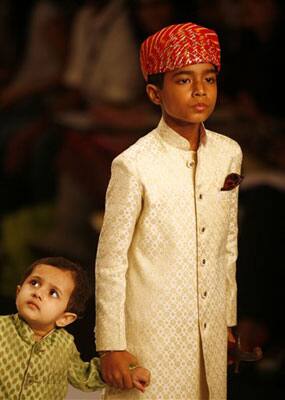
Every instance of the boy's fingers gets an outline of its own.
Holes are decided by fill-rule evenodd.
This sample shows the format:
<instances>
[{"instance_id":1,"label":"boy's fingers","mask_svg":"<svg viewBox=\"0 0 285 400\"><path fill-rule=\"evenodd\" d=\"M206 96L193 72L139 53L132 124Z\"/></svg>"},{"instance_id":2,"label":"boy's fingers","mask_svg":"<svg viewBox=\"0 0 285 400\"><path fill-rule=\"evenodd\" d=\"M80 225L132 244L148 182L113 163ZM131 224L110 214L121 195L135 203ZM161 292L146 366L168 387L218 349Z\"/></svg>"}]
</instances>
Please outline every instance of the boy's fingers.
<instances>
[{"instance_id":1,"label":"boy's fingers","mask_svg":"<svg viewBox=\"0 0 285 400\"><path fill-rule=\"evenodd\" d=\"M149 386L150 382L150 379L148 379L143 382L143 383L145 387Z\"/></svg>"},{"instance_id":2,"label":"boy's fingers","mask_svg":"<svg viewBox=\"0 0 285 400\"><path fill-rule=\"evenodd\" d=\"M231 329L232 328L228 328L228 341L231 343L236 343L236 339Z\"/></svg>"},{"instance_id":3,"label":"boy's fingers","mask_svg":"<svg viewBox=\"0 0 285 400\"><path fill-rule=\"evenodd\" d=\"M110 385L111 383L111 377L110 373L106 373L108 372L102 369L101 371L104 382L105 382Z\"/></svg>"},{"instance_id":4,"label":"boy's fingers","mask_svg":"<svg viewBox=\"0 0 285 400\"><path fill-rule=\"evenodd\" d=\"M117 370L113 372L110 379L108 383L117 388L124 389L129 389L133 388L133 384L131 376L128 370L124 371L125 370L118 370L117 368Z\"/></svg>"},{"instance_id":5,"label":"boy's fingers","mask_svg":"<svg viewBox=\"0 0 285 400\"><path fill-rule=\"evenodd\" d=\"M112 351L100 358L102 375L105 382L111 386L122 389L128 389L133 387L132 380L128 368L129 364L134 362L137 360L131 354L125 351Z\"/></svg>"},{"instance_id":6,"label":"boy's fingers","mask_svg":"<svg viewBox=\"0 0 285 400\"><path fill-rule=\"evenodd\" d=\"M139 381L134 381L133 383L136 389L140 390L142 392L146 391L145 390L145 384Z\"/></svg>"},{"instance_id":7,"label":"boy's fingers","mask_svg":"<svg viewBox=\"0 0 285 400\"><path fill-rule=\"evenodd\" d=\"M107 371L102 371L103 378L106 383L111 386L113 386L117 388L121 388L122 385L123 387L123 380L121 375L119 371L115 370L117 371L109 370L107 368Z\"/></svg>"},{"instance_id":8,"label":"boy's fingers","mask_svg":"<svg viewBox=\"0 0 285 400\"><path fill-rule=\"evenodd\" d=\"M123 373L123 379L124 389L129 389L133 388L133 384L131 375L128 370L128 372Z\"/></svg>"},{"instance_id":9,"label":"boy's fingers","mask_svg":"<svg viewBox=\"0 0 285 400\"><path fill-rule=\"evenodd\" d=\"M120 389L124 389L124 384L123 375L120 370L116 370L113 374L112 379L112 385Z\"/></svg>"}]
</instances>

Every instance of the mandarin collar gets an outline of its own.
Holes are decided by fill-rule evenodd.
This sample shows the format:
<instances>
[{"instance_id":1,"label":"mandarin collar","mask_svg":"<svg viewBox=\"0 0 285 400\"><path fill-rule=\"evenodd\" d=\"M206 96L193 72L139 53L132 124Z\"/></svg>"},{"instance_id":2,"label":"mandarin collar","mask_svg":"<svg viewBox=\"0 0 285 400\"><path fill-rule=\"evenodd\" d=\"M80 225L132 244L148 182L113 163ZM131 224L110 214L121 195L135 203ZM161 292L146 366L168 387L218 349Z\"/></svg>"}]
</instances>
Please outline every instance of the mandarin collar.
<instances>
[{"instance_id":1,"label":"mandarin collar","mask_svg":"<svg viewBox=\"0 0 285 400\"><path fill-rule=\"evenodd\" d=\"M56 330L57 329L55 329L50 332L39 341L36 341L34 336L34 332L33 331L27 323L26 323L17 313L12 316L15 326L20 337L27 343L31 345L44 341L51 339L54 332L55 334Z\"/></svg>"},{"instance_id":2,"label":"mandarin collar","mask_svg":"<svg viewBox=\"0 0 285 400\"><path fill-rule=\"evenodd\" d=\"M190 142L167 125L163 118L161 118L157 128L160 136L162 139L170 145L177 148L182 150L191 151L190 146ZM200 144L205 145L206 143L207 136L206 134L206 130L203 123L201 123L200 128L200 142L199 146L200 148Z\"/></svg>"}]
</instances>

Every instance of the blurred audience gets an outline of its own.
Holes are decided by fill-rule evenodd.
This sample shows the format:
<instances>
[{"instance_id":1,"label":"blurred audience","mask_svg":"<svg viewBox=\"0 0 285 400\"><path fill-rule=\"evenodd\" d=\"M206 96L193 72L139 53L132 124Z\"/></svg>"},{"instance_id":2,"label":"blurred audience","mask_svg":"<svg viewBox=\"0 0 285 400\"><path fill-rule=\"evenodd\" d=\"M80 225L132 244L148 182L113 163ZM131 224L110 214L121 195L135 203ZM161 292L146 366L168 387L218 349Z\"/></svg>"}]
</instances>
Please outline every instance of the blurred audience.
<instances>
[{"instance_id":1,"label":"blurred audience","mask_svg":"<svg viewBox=\"0 0 285 400\"><path fill-rule=\"evenodd\" d=\"M283 47L284 25L284 2L277 0L218 0L214 2L202 0L198 12L198 19L207 19L207 24L218 31L221 42L223 63L219 82L221 89L216 111L208 122L208 127L231 136L239 142L243 150L243 173L245 177L240 189L239 257L237 267L239 330L242 334L242 346L245 351L252 351L255 346L262 346L265 357L255 365L249 382L238 380L240 399L247 395L243 383L249 394L248 398L268 398L266 392L257 395L254 388L254 376L274 380L276 388L272 392L272 399L278 392L280 377L285 371L285 341L283 331L285 320L283 309L284 299L284 291L282 287L284 276L282 253L282 244L284 240L285 160L285 123L282 98L283 83L279 76L284 67L284 61L280 51Z\"/></svg>"},{"instance_id":2,"label":"blurred audience","mask_svg":"<svg viewBox=\"0 0 285 400\"><path fill-rule=\"evenodd\" d=\"M31 15L30 32L26 53L19 71L9 86L2 91L2 121L0 143L6 192L8 192L7 201L1 208L7 211L15 211L13 217L15 227L23 211L16 208L27 206L26 231L33 231L34 211L41 202L45 208L50 202L50 230L46 224L44 236L30 235L27 244L40 254L50 252L78 258L84 262L93 262L97 234L91 221L98 221L103 208L111 161L120 152L157 123L158 111L146 100L145 87L139 64L139 46L145 36L163 26L178 20L188 19L182 3L169 0L132 0L86 1L75 10L70 21L66 17L62 2L38 0ZM22 191L21 202L18 195ZM100 230L100 224L94 225Z\"/></svg>"},{"instance_id":3,"label":"blurred audience","mask_svg":"<svg viewBox=\"0 0 285 400\"><path fill-rule=\"evenodd\" d=\"M221 84L222 88L218 112L215 117L218 123L224 123L231 135L235 136L243 148L247 150L255 156L279 168L284 168L284 134L285 122L281 95L283 86L277 71L282 70L284 66L284 61L280 54L280 50L283 46L284 26L284 4L278 0L241 0L237 2L231 1L234 11L231 13L220 8L217 14L221 16L219 20L212 23L219 23L217 29L220 33L223 51L223 70L221 74ZM223 5L225 1L221 0L217 3ZM228 21L235 21L230 25ZM225 23L220 23L221 18Z\"/></svg>"},{"instance_id":4,"label":"blurred audience","mask_svg":"<svg viewBox=\"0 0 285 400\"><path fill-rule=\"evenodd\" d=\"M10 210L25 203L24 198L29 202L33 200L33 195L38 198L33 186L37 183L32 180L33 171L32 164L33 154L37 153L36 145L44 129L49 123L50 103L58 87L64 66L67 46L68 28L67 18L63 10L63 2L57 2L49 0L40 0L32 6L22 59L13 77L0 91L0 116L1 120L0 133L0 149L1 163L0 174L8 199L1 199L1 209ZM10 199L18 192L14 190L17 185L21 188L26 186L25 194L22 198L22 203L19 199L10 203Z\"/></svg>"},{"instance_id":5,"label":"blurred audience","mask_svg":"<svg viewBox=\"0 0 285 400\"><path fill-rule=\"evenodd\" d=\"M60 8L55 2L48 0L42 0L37 3L33 9L29 26L28 33L27 43L24 56L19 69L10 84L1 91L0 104L2 108L6 108L15 104L26 97L44 90L58 83L61 75L65 59L66 43L67 36L65 31L66 25Z\"/></svg>"},{"instance_id":6,"label":"blurred audience","mask_svg":"<svg viewBox=\"0 0 285 400\"><path fill-rule=\"evenodd\" d=\"M88 1L78 12L72 28L69 60L64 76L65 85L83 98L83 105L76 108L75 103L70 110L60 109L56 115L56 121L64 132L64 143L58 156L59 176L56 204L56 225L47 237L39 244L41 248L51 248L61 250L80 251L81 256L89 254L94 247L94 236L90 232L99 231L101 226L95 223L100 220L100 215L103 211L105 194L109 178L110 168L112 159L155 125L159 115L157 110L146 100L145 87L139 64L139 47L142 40L160 27L169 24L178 18L177 9L173 1L149 0L111 0L102 4Z\"/></svg>"},{"instance_id":7,"label":"blurred audience","mask_svg":"<svg viewBox=\"0 0 285 400\"><path fill-rule=\"evenodd\" d=\"M18 68L18 64L19 64L23 55L23 50L26 43L26 33L29 17L34 4L35 0L27 0L24 2L17 0L12 1L8 0L1 0L0 5L0 88L7 84L13 77Z\"/></svg>"}]
</instances>

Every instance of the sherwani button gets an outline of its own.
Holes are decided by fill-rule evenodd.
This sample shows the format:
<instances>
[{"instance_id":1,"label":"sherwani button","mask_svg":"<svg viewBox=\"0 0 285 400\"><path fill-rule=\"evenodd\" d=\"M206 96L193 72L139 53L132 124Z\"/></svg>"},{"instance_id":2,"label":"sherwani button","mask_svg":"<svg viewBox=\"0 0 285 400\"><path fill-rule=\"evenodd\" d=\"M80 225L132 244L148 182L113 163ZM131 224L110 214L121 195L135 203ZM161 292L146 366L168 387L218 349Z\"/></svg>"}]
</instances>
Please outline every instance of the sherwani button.
<instances>
[{"instance_id":1,"label":"sherwani button","mask_svg":"<svg viewBox=\"0 0 285 400\"><path fill-rule=\"evenodd\" d=\"M186 139L175 134L162 119L159 128L124 154L119 155L112 168L109 190L106 196L107 207L97 252L96 262L97 310L96 342L98 349L124 348L144 342L141 356L146 362L152 350L148 329L142 329L152 323L152 333L154 340L159 331L159 338L153 358L153 374L160 377L162 382L171 378L170 385L152 385L148 396L153 399L182 398L199 399L200 385L188 377L195 377L200 365L200 334L205 348L215 349L210 356L204 357L208 385L212 398L226 399L226 383L225 368L214 368L225 363L227 349L224 342L225 320L233 321L235 317L235 281L230 281L226 291L217 289L224 278L228 251L236 257L236 239L237 227L235 215L238 196L234 196L231 212L227 209L229 198L220 198L219 171L240 171L241 152L236 143L207 130L205 143L201 142L194 167L189 166L194 157ZM182 353L185 348L191 348L190 352L184 352L185 365L189 365L189 376L185 377L177 367L171 374L160 361L164 348L170 348L165 363L171 363L171 352ZM180 319L169 325L169 293L173 294L171 309L174 314L196 315L194 326L192 318ZM118 267L117 256L118 252L128 262ZM116 296L110 296L109 284L116 290ZM235 240L228 240L229 224ZM143 279L136 279L137 271L143 271ZM216 157L218 147L221 154L227 153L227 157ZM138 324L133 325L133 319L140 314ZM173 204L180 204L176 211L173 216ZM205 290L209 291L209 297L201 298ZM158 316L154 303L160 304ZM128 393L118 394L118 397L128 397ZM125 323L130 328L125 336ZM212 220L213 230L208 224ZM228 241L227 249L222 245ZM155 267L157 274L151 273ZM205 234L200 230L206 227ZM114 232L118 239L114 241ZM177 248L177 241L182 245ZM211 274L206 273L211 267ZM168 340L175 335L175 340ZM126 267L130 273L125 274ZM125 298L128 303L125 309Z\"/></svg>"},{"instance_id":2,"label":"sherwani button","mask_svg":"<svg viewBox=\"0 0 285 400\"><path fill-rule=\"evenodd\" d=\"M203 265L207 264L206 263L206 259L203 259L202 262Z\"/></svg>"},{"instance_id":3,"label":"sherwani button","mask_svg":"<svg viewBox=\"0 0 285 400\"><path fill-rule=\"evenodd\" d=\"M34 349L34 353L37 354L38 354L42 351L40 345L38 344L36 344Z\"/></svg>"},{"instance_id":4,"label":"sherwani button","mask_svg":"<svg viewBox=\"0 0 285 400\"><path fill-rule=\"evenodd\" d=\"M202 227L201 231L202 233L206 231L204 230L207 228L203 227Z\"/></svg>"},{"instance_id":5,"label":"sherwani button","mask_svg":"<svg viewBox=\"0 0 285 400\"><path fill-rule=\"evenodd\" d=\"M190 168L194 166L195 164L195 162L193 161L187 161L186 164L187 167Z\"/></svg>"},{"instance_id":6,"label":"sherwani button","mask_svg":"<svg viewBox=\"0 0 285 400\"><path fill-rule=\"evenodd\" d=\"M25 382L25 386L28 386L34 383L34 380L32 376L30 375L28 375Z\"/></svg>"}]
</instances>

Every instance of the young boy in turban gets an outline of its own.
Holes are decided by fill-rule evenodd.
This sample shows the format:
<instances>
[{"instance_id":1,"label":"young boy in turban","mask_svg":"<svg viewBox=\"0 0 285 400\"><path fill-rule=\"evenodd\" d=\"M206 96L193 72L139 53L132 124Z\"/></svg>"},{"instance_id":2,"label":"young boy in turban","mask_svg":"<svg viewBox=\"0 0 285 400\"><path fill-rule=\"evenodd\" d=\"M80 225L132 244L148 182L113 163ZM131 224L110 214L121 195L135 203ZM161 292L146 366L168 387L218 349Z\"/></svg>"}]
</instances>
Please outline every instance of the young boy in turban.
<instances>
[{"instance_id":1,"label":"young boy in turban","mask_svg":"<svg viewBox=\"0 0 285 400\"><path fill-rule=\"evenodd\" d=\"M237 254L237 205L242 155L239 145L232 139L206 129L203 124L214 110L217 94L217 76L220 69L220 48L216 32L192 23L186 23L166 27L146 39L141 46L141 65L148 95L151 101L161 107L162 117L157 127L113 160L111 178L107 193L105 215L98 248L96 268L97 301L96 332L97 349L101 354L101 365L104 378L113 387L105 394L108 399L138 399L141 395L133 390L122 392L119 389L132 387L128 366L140 360L152 373L152 383L144 395L144 399L160 400L221 400L226 399L227 342L231 326L236 325L236 294L235 265Z\"/></svg>"}]
</instances>

